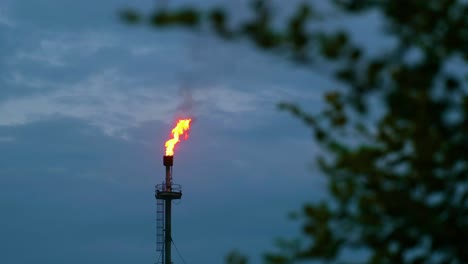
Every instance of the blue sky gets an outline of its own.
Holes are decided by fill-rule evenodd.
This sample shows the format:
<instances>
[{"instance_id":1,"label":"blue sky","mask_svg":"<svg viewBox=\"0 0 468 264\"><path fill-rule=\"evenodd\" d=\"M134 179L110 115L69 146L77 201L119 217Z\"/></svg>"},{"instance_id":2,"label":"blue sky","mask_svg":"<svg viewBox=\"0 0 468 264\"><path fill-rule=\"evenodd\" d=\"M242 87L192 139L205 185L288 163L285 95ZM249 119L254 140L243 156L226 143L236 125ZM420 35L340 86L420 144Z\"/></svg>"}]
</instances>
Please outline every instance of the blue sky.
<instances>
[{"instance_id":1,"label":"blue sky","mask_svg":"<svg viewBox=\"0 0 468 264\"><path fill-rule=\"evenodd\" d=\"M183 199L174 207L173 238L187 263L221 263L227 252L235 248L248 254L253 263L260 263L261 253L274 248L274 238L298 235L300 225L288 220L287 213L298 209L306 201L315 201L324 196L324 183L312 161L316 149L309 130L291 116L276 109L276 104L282 100L298 102L311 112L320 108L322 91L333 88L333 83L310 71L262 53L245 43L225 43L205 33L194 35L181 30L153 30L147 27L130 27L118 21L117 10L128 5L143 9L152 7L154 1L142 0L129 2L124 0L86 1L57 0L23 1L4 0L0 4L0 145L1 152L0 165L0 263L8 264L37 263L153 263L157 257L155 250L156 204L153 185L162 182L164 170L162 165L163 145L177 116L188 113L195 119L190 138L176 149L173 181L183 185ZM182 263L176 255L174 263ZM193 1L203 5L208 1ZM187 107L187 97L191 102L191 107Z\"/></svg>"}]
</instances>

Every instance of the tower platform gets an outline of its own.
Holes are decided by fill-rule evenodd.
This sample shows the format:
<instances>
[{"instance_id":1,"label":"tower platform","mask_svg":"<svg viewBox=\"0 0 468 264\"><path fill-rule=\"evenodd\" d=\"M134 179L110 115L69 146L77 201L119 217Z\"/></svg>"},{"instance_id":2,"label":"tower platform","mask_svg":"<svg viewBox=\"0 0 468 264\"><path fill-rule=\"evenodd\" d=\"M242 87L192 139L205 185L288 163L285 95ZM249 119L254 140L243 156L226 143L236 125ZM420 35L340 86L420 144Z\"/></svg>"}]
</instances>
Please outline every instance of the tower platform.
<instances>
[{"instance_id":1,"label":"tower platform","mask_svg":"<svg viewBox=\"0 0 468 264\"><path fill-rule=\"evenodd\" d=\"M170 189L165 183L156 185L155 191L155 195L156 199L169 200L174 200L181 199L182 194L181 187L180 185L176 184L171 184Z\"/></svg>"}]
</instances>

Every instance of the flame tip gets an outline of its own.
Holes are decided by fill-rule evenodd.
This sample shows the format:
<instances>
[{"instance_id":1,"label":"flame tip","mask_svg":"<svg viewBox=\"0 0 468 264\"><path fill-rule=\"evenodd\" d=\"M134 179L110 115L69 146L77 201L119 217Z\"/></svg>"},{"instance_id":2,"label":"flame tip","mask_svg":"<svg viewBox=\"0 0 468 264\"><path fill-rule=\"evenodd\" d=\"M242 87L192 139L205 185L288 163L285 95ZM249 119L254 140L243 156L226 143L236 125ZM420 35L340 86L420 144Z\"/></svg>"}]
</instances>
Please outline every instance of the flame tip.
<instances>
[{"instance_id":1,"label":"flame tip","mask_svg":"<svg viewBox=\"0 0 468 264\"><path fill-rule=\"evenodd\" d=\"M185 135L185 140L188 139L188 132L190 128L190 123L192 120L191 118L187 118L185 119L179 119L177 122L176 126L172 129L171 134L172 138L166 141L165 144L166 150L165 155L168 156L173 156L174 154L174 148L177 143L180 142L180 137L181 135Z\"/></svg>"}]
</instances>

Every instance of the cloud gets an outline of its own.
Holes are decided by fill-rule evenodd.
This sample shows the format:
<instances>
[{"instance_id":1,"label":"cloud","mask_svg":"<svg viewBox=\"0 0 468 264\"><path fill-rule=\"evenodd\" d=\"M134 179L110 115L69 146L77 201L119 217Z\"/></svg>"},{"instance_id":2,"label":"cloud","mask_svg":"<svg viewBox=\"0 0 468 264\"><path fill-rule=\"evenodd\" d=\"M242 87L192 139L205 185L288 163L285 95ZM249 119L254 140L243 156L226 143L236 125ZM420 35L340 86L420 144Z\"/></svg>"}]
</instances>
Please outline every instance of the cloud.
<instances>
[{"instance_id":1,"label":"cloud","mask_svg":"<svg viewBox=\"0 0 468 264\"><path fill-rule=\"evenodd\" d=\"M15 23L10 17L0 10L0 26L5 26L10 28L14 28L15 27Z\"/></svg>"},{"instance_id":2,"label":"cloud","mask_svg":"<svg viewBox=\"0 0 468 264\"><path fill-rule=\"evenodd\" d=\"M0 30L2 26L9 28L14 28L16 27L16 23L10 14L10 10L11 2L10 0L3 0L0 4Z\"/></svg>"},{"instance_id":3,"label":"cloud","mask_svg":"<svg viewBox=\"0 0 468 264\"><path fill-rule=\"evenodd\" d=\"M151 55L157 52L155 48L144 46L138 46L140 47L135 47L130 49L131 54L135 56L146 56Z\"/></svg>"},{"instance_id":4,"label":"cloud","mask_svg":"<svg viewBox=\"0 0 468 264\"><path fill-rule=\"evenodd\" d=\"M16 71L12 71L10 75L4 76L3 81L8 85L12 85L20 87L32 88L33 89L42 89L55 88L57 87L57 83L49 80L45 80L40 78L26 75L24 73Z\"/></svg>"},{"instance_id":5,"label":"cloud","mask_svg":"<svg viewBox=\"0 0 468 264\"><path fill-rule=\"evenodd\" d=\"M37 45L25 47L16 50L14 56L9 59L10 63L16 63L24 61L34 62L43 65L41 66L63 67L70 63L70 60L76 59L79 56L89 56L104 48L113 46L115 42L111 34L99 34L91 32L77 35L75 34L60 32L62 33L45 33L42 35L42 39L36 40Z\"/></svg>"},{"instance_id":6,"label":"cloud","mask_svg":"<svg viewBox=\"0 0 468 264\"><path fill-rule=\"evenodd\" d=\"M13 137L4 137L0 136L0 144L3 143L11 143L15 141L17 139Z\"/></svg>"},{"instance_id":7,"label":"cloud","mask_svg":"<svg viewBox=\"0 0 468 264\"><path fill-rule=\"evenodd\" d=\"M230 114L240 113L247 112L251 112L259 109L258 104L262 98L260 97L258 93L250 93L243 91L225 87L221 86L214 87L203 89L197 89L194 96L196 101L199 101L202 106L204 106L205 114L208 114L212 111L220 112Z\"/></svg>"},{"instance_id":8,"label":"cloud","mask_svg":"<svg viewBox=\"0 0 468 264\"><path fill-rule=\"evenodd\" d=\"M113 134L130 127L134 127L144 122L151 121L171 121L181 103L187 100L177 94L175 87L159 87L155 85L146 86L114 69L110 69L91 76L84 80L72 84L47 81L36 79L27 79L19 74L9 81L32 86L39 90L41 85L60 87L53 90L44 89L42 93L8 99L0 104L0 125L13 126L49 118L54 115L68 117L79 118L85 120L102 129L109 134ZM226 87L219 86L200 88L193 91L193 99L198 108L194 110L197 114L206 116L224 114L237 114L247 112L257 111L259 102L265 98L256 93L249 93ZM192 111L185 106L187 111Z\"/></svg>"},{"instance_id":9,"label":"cloud","mask_svg":"<svg viewBox=\"0 0 468 264\"><path fill-rule=\"evenodd\" d=\"M8 64L0 84L6 87L1 95L0 108L0 125L15 126L59 116L81 119L100 128L110 135L116 135L128 128L150 121L170 122L179 114L189 114L204 117L217 117L229 124L234 117L246 114L260 116L266 113L270 114L279 100L299 100L316 99L318 91L299 91L313 76L301 70L288 71L289 65L282 64L268 56L262 55L245 45L226 45L218 40L198 38L184 38L182 33L154 34L146 32L121 32L96 30L76 33L39 31L29 36L17 34L18 44L7 58ZM247 120L240 117L236 122ZM246 55L239 57L240 52Z\"/></svg>"},{"instance_id":10,"label":"cloud","mask_svg":"<svg viewBox=\"0 0 468 264\"><path fill-rule=\"evenodd\" d=\"M114 70L109 70L89 77L82 81L73 84L61 83L55 83L54 86L61 86L61 88L50 92L45 91L40 94L10 99L0 104L0 125L14 125L23 124L58 115L84 119L110 133L117 129L136 125L138 121L151 119L160 120L171 108L170 100L152 91L150 87L135 88L130 81Z\"/></svg>"},{"instance_id":11,"label":"cloud","mask_svg":"<svg viewBox=\"0 0 468 264\"><path fill-rule=\"evenodd\" d=\"M279 74L275 74L272 80L263 77L284 70L282 66L271 67L269 71L264 70L261 65L270 65L270 61L251 51L252 58L255 63L245 59L237 62L234 58L235 49L232 45L226 48L214 41L216 56L208 56L207 51L203 49L195 62L179 51L183 48L177 38L174 45L169 42L164 42L153 45L149 43L141 44L142 39L126 40L124 35L94 32L88 32L78 35L66 33L48 33L44 32L34 37L40 37L39 46L32 48L24 45L17 48L4 78L0 80L7 88L3 93L0 103L0 125L14 126L47 119L53 116L61 116L81 119L100 128L108 134L122 136L120 132L148 121L172 122L176 115L187 115L205 117L217 117L227 124L236 122L232 117L248 113L258 116L273 109L275 104L282 99L302 99L315 96L315 92L297 92L289 87L303 81L292 75L284 75L288 78L278 78ZM196 75L214 79L213 83L200 80L180 80L180 67L191 63L197 63L201 68L192 70ZM38 69L37 65L50 66ZM237 71L231 71L229 67L235 67ZM119 58L116 64L115 58Z\"/></svg>"}]
</instances>

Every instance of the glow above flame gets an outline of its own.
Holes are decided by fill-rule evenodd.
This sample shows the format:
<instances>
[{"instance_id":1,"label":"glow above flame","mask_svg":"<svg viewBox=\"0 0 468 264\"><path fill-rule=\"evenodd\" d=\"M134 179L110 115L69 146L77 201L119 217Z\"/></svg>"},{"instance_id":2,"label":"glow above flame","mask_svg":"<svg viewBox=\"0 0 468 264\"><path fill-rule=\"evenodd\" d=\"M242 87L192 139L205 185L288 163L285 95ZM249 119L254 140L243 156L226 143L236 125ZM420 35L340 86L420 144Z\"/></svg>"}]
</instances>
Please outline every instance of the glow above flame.
<instances>
[{"instance_id":1,"label":"glow above flame","mask_svg":"<svg viewBox=\"0 0 468 264\"><path fill-rule=\"evenodd\" d=\"M180 137L181 135L185 135L185 141L188 137L188 130L190 129L190 125L191 119L183 119L178 121L176 125L172 130L171 134L172 138L167 141L166 141L165 145L166 149L165 155L168 156L173 156L174 154L174 148L176 144L180 141Z\"/></svg>"}]
</instances>

